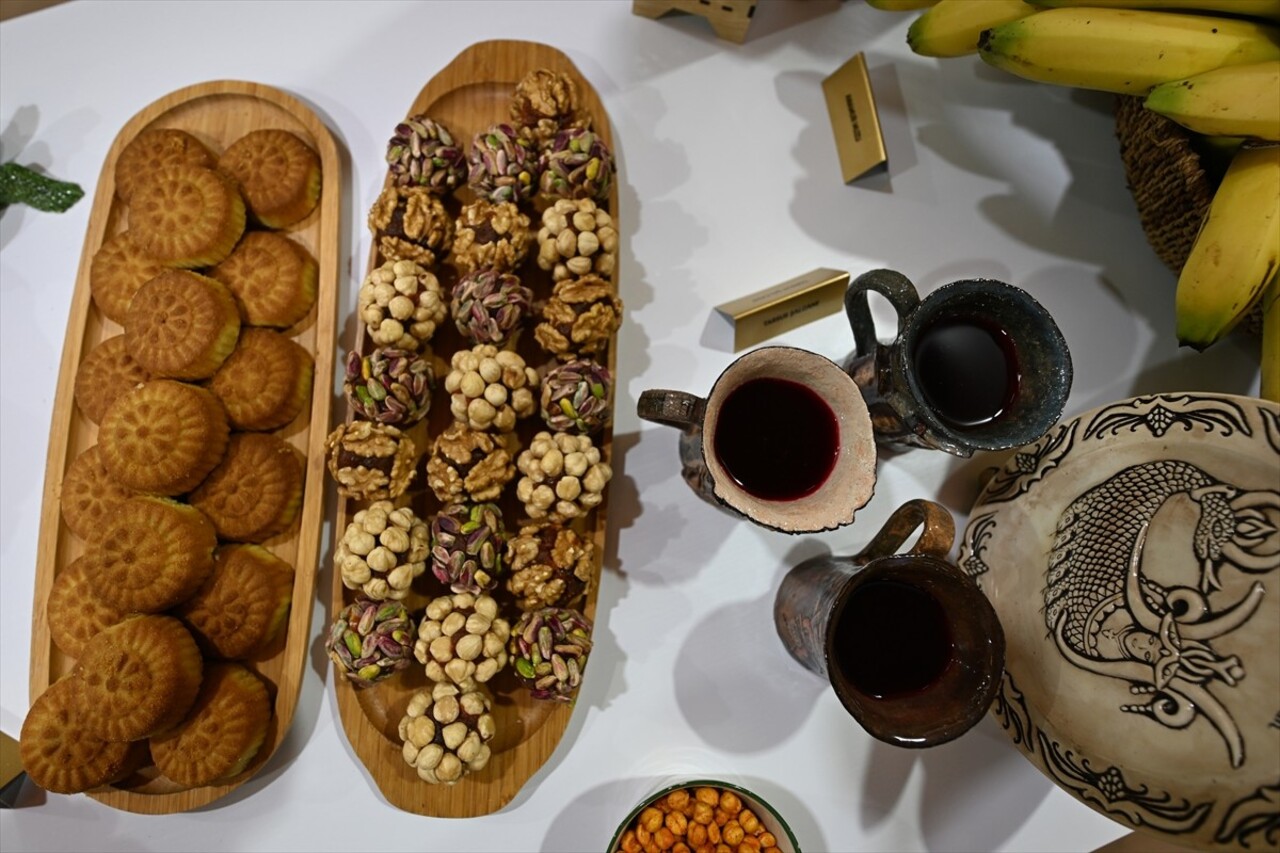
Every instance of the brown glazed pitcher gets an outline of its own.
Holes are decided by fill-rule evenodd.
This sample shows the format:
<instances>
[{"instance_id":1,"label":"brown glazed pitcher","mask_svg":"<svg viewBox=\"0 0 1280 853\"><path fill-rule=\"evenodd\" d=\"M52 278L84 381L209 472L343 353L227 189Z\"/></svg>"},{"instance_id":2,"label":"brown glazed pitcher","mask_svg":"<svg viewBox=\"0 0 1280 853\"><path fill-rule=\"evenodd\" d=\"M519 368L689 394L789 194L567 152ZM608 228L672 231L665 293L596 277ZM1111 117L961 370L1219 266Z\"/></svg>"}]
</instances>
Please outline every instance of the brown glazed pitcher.
<instances>
[{"instance_id":1,"label":"brown glazed pitcher","mask_svg":"<svg viewBox=\"0 0 1280 853\"><path fill-rule=\"evenodd\" d=\"M850 557L821 556L799 563L784 578L774 601L775 628L788 652L807 669L829 680L842 705L869 734L900 747L921 748L948 742L966 732L984 716L995 697L1003 670L1005 636L993 608L977 586L958 568L945 560L954 540L954 521L946 509L932 501L914 500L900 506L862 552ZM904 554L895 553L917 528L923 528L916 543Z\"/></svg>"}]
</instances>

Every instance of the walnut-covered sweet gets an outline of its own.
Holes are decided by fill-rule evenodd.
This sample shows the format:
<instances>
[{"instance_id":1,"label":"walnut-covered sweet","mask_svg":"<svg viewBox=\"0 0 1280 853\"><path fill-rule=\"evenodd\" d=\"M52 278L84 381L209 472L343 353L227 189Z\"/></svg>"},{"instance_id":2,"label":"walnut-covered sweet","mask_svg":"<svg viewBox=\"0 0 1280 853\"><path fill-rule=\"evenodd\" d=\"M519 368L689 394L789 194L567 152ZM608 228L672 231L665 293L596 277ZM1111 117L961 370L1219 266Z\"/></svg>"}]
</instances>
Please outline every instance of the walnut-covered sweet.
<instances>
[{"instance_id":1,"label":"walnut-covered sweet","mask_svg":"<svg viewBox=\"0 0 1280 853\"><path fill-rule=\"evenodd\" d=\"M453 245L453 262L461 274L482 268L493 268L504 272L516 270L526 257L533 238L529 216L511 202L492 203L484 198L479 198L463 207L457 220Z\"/></svg>"},{"instance_id":2,"label":"walnut-covered sweet","mask_svg":"<svg viewBox=\"0 0 1280 853\"><path fill-rule=\"evenodd\" d=\"M465 183L467 174L465 153L445 126L426 115L413 115L397 125L387 147L386 159L395 184L407 186L421 186L439 194L446 194Z\"/></svg>"},{"instance_id":3,"label":"walnut-covered sweet","mask_svg":"<svg viewBox=\"0 0 1280 853\"><path fill-rule=\"evenodd\" d=\"M453 237L453 221L436 195L425 187L391 185L382 190L371 209L368 218L368 226L373 233L376 245L383 260L411 260L430 268L450 250Z\"/></svg>"},{"instance_id":4,"label":"walnut-covered sweet","mask_svg":"<svg viewBox=\"0 0 1280 853\"><path fill-rule=\"evenodd\" d=\"M537 264L542 269L552 272L553 280L559 281L592 273L605 277L611 276L615 269L618 244L618 235L610 214L590 199L560 199L543 211L540 229L537 234L538 246Z\"/></svg>"},{"instance_id":5,"label":"walnut-covered sweet","mask_svg":"<svg viewBox=\"0 0 1280 853\"><path fill-rule=\"evenodd\" d=\"M527 365L521 356L509 350L500 350L492 344L481 344L454 354L451 360L451 369L445 380L445 391L451 395L451 412L456 419L465 423L472 429L508 432L514 429L517 418L529 417L538 409L535 394L539 382L537 371Z\"/></svg>"},{"instance_id":6,"label":"walnut-covered sweet","mask_svg":"<svg viewBox=\"0 0 1280 853\"><path fill-rule=\"evenodd\" d=\"M492 591L498 587L503 573L507 534L501 509L494 503L458 503L444 507L433 519L431 526L430 561L433 574L455 593L478 593Z\"/></svg>"},{"instance_id":7,"label":"walnut-covered sweet","mask_svg":"<svg viewBox=\"0 0 1280 853\"><path fill-rule=\"evenodd\" d=\"M413 580L424 573L430 548L430 527L408 507L396 508L389 500L380 500L357 512L347 526L335 552L335 562L345 588L358 591L372 600L401 600L409 593Z\"/></svg>"},{"instance_id":8,"label":"walnut-covered sweet","mask_svg":"<svg viewBox=\"0 0 1280 853\"><path fill-rule=\"evenodd\" d=\"M412 440L395 427L369 421L355 421L338 427L327 436L325 445L328 470L335 481L340 495L360 500L393 499L404 492L415 475L416 449Z\"/></svg>"},{"instance_id":9,"label":"walnut-covered sweet","mask_svg":"<svg viewBox=\"0 0 1280 853\"><path fill-rule=\"evenodd\" d=\"M429 341L448 314L447 301L437 277L421 265L411 260L386 261L367 275L358 292L358 314L375 344L416 351Z\"/></svg>"},{"instance_id":10,"label":"walnut-covered sweet","mask_svg":"<svg viewBox=\"0 0 1280 853\"><path fill-rule=\"evenodd\" d=\"M565 361L578 356L595 354L605 349L621 324L623 305L607 281L593 274L578 278L565 280L556 284L542 312L542 321L534 330L534 337L544 349Z\"/></svg>"},{"instance_id":11,"label":"walnut-covered sweet","mask_svg":"<svg viewBox=\"0 0 1280 853\"><path fill-rule=\"evenodd\" d=\"M415 630L413 619L404 605L398 601L377 601L361 598L343 608L330 628L325 648L337 671L360 688L388 678L411 664Z\"/></svg>"},{"instance_id":12,"label":"walnut-covered sweet","mask_svg":"<svg viewBox=\"0 0 1280 853\"><path fill-rule=\"evenodd\" d=\"M605 426L610 417L613 388L612 375L607 368L590 359L576 359L552 366L541 379L540 414L552 432L576 432L593 435Z\"/></svg>"},{"instance_id":13,"label":"walnut-covered sweet","mask_svg":"<svg viewBox=\"0 0 1280 853\"><path fill-rule=\"evenodd\" d=\"M513 595L520 610L528 611L546 607L561 607L575 604L589 590L594 573L595 546L592 542L580 536L571 527L553 522L525 526L507 542L506 561L509 574L506 585L508 591Z\"/></svg>"},{"instance_id":14,"label":"walnut-covered sweet","mask_svg":"<svg viewBox=\"0 0 1280 853\"><path fill-rule=\"evenodd\" d=\"M523 284L520 278L512 273L483 268L475 270L463 276L453 288L450 306L457 330L465 338L474 343L502 346L514 336L531 310L532 290Z\"/></svg>"},{"instance_id":15,"label":"walnut-covered sweet","mask_svg":"<svg viewBox=\"0 0 1280 853\"><path fill-rule=\"evenodd\" d=\"M492 701L485 689L473 682L461 686L446 682L441 682L414 692L397 728L402 745L402 756L422 780L429 783L452 785L471 772L483 770L492 755L489 743L495 735L496 727L491 711Z\"/></svg>"},{"instance_id":16,"label":"walnut-covered sweet","mask_svg":"<svg viewBox=\"0 0 1280 853\"><path fill-rule=\"evenodd\" d=\"M600 452L589 436L541 431L536 434L528 447L517 458L517 469L523 475L517 483L516 496L523 503L528 518L567 521L583 515L602 502L605 489L612 475L611 467L602 460Z\"/></svg>"},{"instance_id":17,"label":"walnut-covered sweet","mask_svg":"<svg viewBox=\"0 0 1280 853\"><path fill-rule=\"evenodd\" d=\"M516 85L509 110L512 124L522 139L531 140L538 148L549 144L564 127L589 126L589 117L581 113L577 85L568 74L544 68L529 71Z\"/></svg>"},{"instance_id":18,"label":"walnut-covered sweet","mask_svg":"<svg viewBox=\"0 0 1280 853\"><path fill-rule=\"evenodd\" d=\"M608 201L616 167L610 150L598 133L585 128L563 128L543 151L538 164L540 194L548 200L587 198L602 202Z\"/></svg>"},{"instance_id":19,"label":"walnut-covered sweet","mask_svg":"<svg viewBox=\"0 0 1280 853\"><path fill-rule=\"evenodd\" d=\"M415 424L426 415L430 407L432 386L435 382L434 371L429 361L411 351L387 347L379 347L365 357L354 351L349 354L345 367L344 392L352 410L367 419L383 423L404 426Z\"/></svg>"},{"instance_id":20,"label":"walnut-covered sweet","mask_svg":"<svg viewBox=\"0 0 1280 853\"><path fill-rule=\"evenodd\" d=\"M496 433L472 429L460 421L454 421L435 439L425 467L427 484L443 505L465 501L480 502L496 500L505 486L515 475L514 459L519 446L514 433Z\"/></svg>"},{"instance_id":21,"label":"walnut-covered sweet","mask_svg":"<svg viewBox=\"0 0 1280 853\"><path fill-rule=\"evenodd\" d=\"M535 151L526 148L510 125L498 124L475 136L468 154L469 173L468 182L476 196L494 202L508 202L519 203L531 199L538 189L538 159Z\"/></svg>"},{"instance_id":22,"label":"walnut-covered sweet","mask_svg":"<svg viewBox=\"0 0 1280 853\"><path fill-rule=\"evenodd\" d=\"M418 661L425 664L427 677L433 681L465 685L468 681L487 682L507 664L508 656L506 645L510 637L510 624L498 615L498 604L492 597L484 594L456 593L435 598L428 605L419 626L419 635L414 647L414 654Z\"/></svg>"}]
</instances>

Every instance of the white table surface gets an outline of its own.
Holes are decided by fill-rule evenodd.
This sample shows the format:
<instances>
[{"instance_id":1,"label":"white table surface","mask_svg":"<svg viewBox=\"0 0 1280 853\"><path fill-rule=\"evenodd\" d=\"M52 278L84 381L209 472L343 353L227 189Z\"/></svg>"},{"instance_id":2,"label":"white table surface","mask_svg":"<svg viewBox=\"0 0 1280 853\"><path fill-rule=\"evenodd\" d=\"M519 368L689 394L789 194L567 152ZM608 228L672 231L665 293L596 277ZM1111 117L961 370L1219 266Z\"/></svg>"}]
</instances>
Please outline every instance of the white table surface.
<instances>
[{"instance_id":1,"label":"white table surface","mask_svg":"<svg viewBox=\"0 0 1280 853\"><path fill-rule=\"evenodd\" d=\"M638 421L634 400L648 387L704 392L732 358L712 306L819 266L859 272L886 265L906 273L925 292L958 278L993 277L1024 287L1051 310L1073 350L1075 375L1067 416L1134 394L1188 389L1257 394L1257 356L1249 344L1232 340L1201 354L1178 350L1173 339L1173 277L1146 246L1118 159L1108 96L1023 83L969 58L941 62L913 56L904 44L909 15L879 12L856 0L764 0L743 46L723 41L699 18L642 19L624 2L193 2L77 0L0 24L0 160L32 164L85 187L87 198L62 216L14 206L0 215L0 632L0 727L16 736L26 711L33 577L47 436L69 303L98 173L115 134L131 116L162 94L196 82L233 77L271 84L301 97L330 125L345 155L341 311L350 312L370 243L363 219L384 178L384 141L423 85L465 46L491 37L539 40L563 49L598 90L612 119L620 163L621 285L627 320L621 332L609 549L600 592L595 651L569 729L553 757L500 813L471 820L432 819L401 812L384 800L345 740L326 663L313 655L289 736L261 774L223 800L189 814L153 817L118 812L83 796L58 796L0 815L0 844L7 850L602 850L621 816L650 788L673 775L712 775L745 782L780 807L805 850L1091 850L1125 831L1060 791L1023 759L990 718L953 744L917 753L871 740L846 714L827 685L788 658L771 625L772 596L786 568L813 553L858 550L898 504L918 496L941 500L963 521L991 456L965 461L927 450L881 457L876 494L852 526L825 535L788 537L734 521L697 500L678 476L675 431ZM891 158L889 173L847 186L841 181L819 82L858 50L866 52ZM842 359L852 346L842 314L774 339ZM328 623L327 604L315 602L312 634ZM881 303L875 317L886 335L893 319ZM329 589L331 566L324 564L316 588Z\"/></svg>"}]
</instances>

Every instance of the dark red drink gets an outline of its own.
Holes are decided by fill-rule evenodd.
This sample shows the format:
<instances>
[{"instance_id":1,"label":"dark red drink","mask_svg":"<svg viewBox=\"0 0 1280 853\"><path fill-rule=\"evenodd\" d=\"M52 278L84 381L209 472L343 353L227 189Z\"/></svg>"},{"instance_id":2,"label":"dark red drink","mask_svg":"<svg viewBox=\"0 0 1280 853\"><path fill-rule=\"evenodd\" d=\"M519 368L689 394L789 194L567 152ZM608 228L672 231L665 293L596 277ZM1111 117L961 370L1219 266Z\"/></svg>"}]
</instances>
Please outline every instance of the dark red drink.
<instances>
[{"instance_id":1,"label":"dark red drink","mask_svg":"<svg viewBox=\"0 0 1280 853\"><path fill-rule=\"evenodd\" d=\"M942 419L957 427L970 428L994 421L1007 411L1017 394L1020 377L1016 353L1011 338L1003 329L972 319L954 319L939 322L921 333L911 356L917 379L925 400Z\"/></svg>"},{"instance_id":2,"label":"dark red drink","mask_svg":"<svg viewBox=\"0 0 1280 853\"><path fill-rule=\"evenodd\" d=\"M926 591L910 584L889 580L871 580L857 587L850 596L839 618L834 639L835 664L854 689L867 696L879 699L894 698L919 692L934 683L946 670L952 659L954 645L946 614L940 603Z\"/></svg>"}]
</instances>

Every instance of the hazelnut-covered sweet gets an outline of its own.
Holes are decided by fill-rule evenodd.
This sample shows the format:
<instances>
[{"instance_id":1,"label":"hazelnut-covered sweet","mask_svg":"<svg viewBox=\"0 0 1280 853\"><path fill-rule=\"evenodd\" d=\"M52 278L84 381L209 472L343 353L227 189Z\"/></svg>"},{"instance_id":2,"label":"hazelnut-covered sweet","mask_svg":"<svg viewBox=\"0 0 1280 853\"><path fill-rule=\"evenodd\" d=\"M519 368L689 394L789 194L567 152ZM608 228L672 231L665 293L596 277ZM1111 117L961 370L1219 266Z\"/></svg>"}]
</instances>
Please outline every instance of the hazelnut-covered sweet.
<instances>
[{"instance_id":1,"label":"hazelnut-covered sweet","mask_svg":"<svg viewBox=\"0 0 1280 853\"><path fill-rule=\"evenodd\" d=\"M554 432L575 432L593 435L606 425L610 417L613 388L612 375L607 368L591 359L575 359L568 362L554 364L541 379L540 412L549 429Z\"/></svg>"},{"instance_id":2,"label":"hazelnut-covered sweet","mask_svg":"<svg viewBox=\"0 0 1280 853\"><path fill-rule=\"evenodd\" d=\"M515 597L517 606L522 611L573 605L588 592L594 575L595 546L591 541L582 537L569 526L552 522L524 526L507 543L506 559L509 575L506 585L508 591Z\"/></svg>"},{"instance_id":3,"label":"hazelnut-covered sweet","mask_svg":"<svg viewBox=\"0 0 1280 853\"><path fill-rule=\"evenodd\" d=\"M412 260L386 261L367 275L358 292L358 315L375 344L415 351L431 340L440 325L448 315L447 301L437 277L424 267Z\"/></svg>"},{"instance_id":4,"label":"hazelnut-covered sweet","mask_svg":"<svg viewBox=\"0 0 1280 853\"><path fill-rule=\"evenodd\" d=\"M540 228L537 235L538 247L537 264L542 269L551 272L554 282L592 273L605 277L613 276L618 246L618 234L610 214L590 199L560 199L543 211Z\"/></svg>"},{"instance_id":5,"label":"hazelnut-covered sweet","mask_svg":"<svg viewBox=\"0 0 1280 853\"><path fill-rule=\"evenodd\" d=\"M468 154L469 173L467 182L477 196L492 202L508 202L519 203L531 199L538 189L536 152L529 149L519 140L516 132L510 125L498 124L475 136Z\"/></svg>"},{"instance_id":6,"label":"hazelnut-covered sweet","mask_svg":"<svg viewBox=\"0 0 1280 853\"><path fill-rule=\"evenodd\" d=\"M420 186L439 194L446 194L466 183L467 170L465 153L444 125L422 114L408 117L396 127L387 147L386 158L389 170L395 183L402 186Z\"/></svg>"},{"instance_id":7,"label":"hazelnut-covered sweet","mask_svg":"<svg viewBox=\"0 0 1280 853\"><path fill-rule=\"evenodd\" d=\"M549 200L588 198L602 203L609 198L615 167L614 159L610 150L598 133L586 128L570 127L561 130L556 137L543 151L538 164L540 193Z\"/></svg>"},{"instance_id":8,"label":"hazelnut-covered sweet","mask_svg":"<svg viewBox=\"0 0 1280 853\"><path fill-rule=\"evenodd\" d=\"M451 311L458 332L469 341L479 344L493 344L500 347L513 337L531 311L533 293L516 274L486 268L475 270L463 276L454 286L451 297Z\"/></svg>"},{"instance_id":9,"label":"hazelnut-covered sweet","mask_svg":"<svg viewBox=\"0 0 1280 853\"><path fill-rule=\"evenodd\" d=\"M538 409L535 394L539 379L535 369L527 365L522 357L513 351L501 350L490 344L479 344L468 350L462 350L454 354L451 360L451 369L445 380L445 391L450 394L451 411L455 419L464 422L472 429L508 432L514 429L517 419L531 416Z\"/></svg>"},{"instance_id":10,"label":"hazelnut-covered sweet","mask_svg":"<svg viewBox=\"0 0 1280 853\"><path fill-rule=\"evenodd\" d=\"M473 682L463 685L441 682L417 691L411 696L405 714L398 724L398 734L402 744L402 757L416 772L420 779L428 783L452 785L470 773L483 770L492 755L489 743L497 731L491 711L492 701L485 688Z\"/></svg>"},{"instance_id":11,"label":"hazelnut-covered sweet","mask_svg":"<svg viewBox=\"0 0 1280 853\"><path fill-rule=\"evenodd\" d=\"M623 306L608 282L593 273L577 278L564 280L556 284L542 312L542 322L537 325L534 331L535 338L544 349L562 359L569 360L576 356L591 355L604 350L620 326Z\"/></svg>"},{"instance_id":12,"label":"hazelnut-covered sweet","mask_svg":"<svg viewBox=\"0 0 1280 853\"><path fill-rule=\"evenodd\" d=\"M506 272L516 270L525 260L533 239L530 218L512 202L493 203L483 198L479 198L463 206L456 222L452 261L459 272L465 273L482 268L492 268Z\"/></svg>"},{"instance_id":13,"label":"hazelnut-covered sweet","mask_svg":"<svg viewBox=\"0 0 1280 853\"><path fill-rule=\"evenodd\" d=\"M508 663L506 644L510 637L510 624L498 615L497 601L487 594L455 593L438 597L429 602L419 626L418 639L414 646L414 654L418 661L425 664L427 677L433 681L465 685L468 681L487 682Z\"/></svg>"},{"instance_id":14,"label":"hazelnut-covered sweet","mask_svg":"<svg viewBox=\"0 0 1280 853\"><path fill-rule=\"evenodd\" d=\"M543 431L536 434L528 447L517 458L517 469L523 475L517 483L516 496L523 503L528 518L567 521L584 515L603 501L604 491L612 475L611 467L602 460L600 451L588 436Z\"/></svg>"},{"instance_id":15,"label":"hazelnut-covered sweet","mask_svg":"<svg viewBox=\"0 0 1280 853\"><path fill-rule=\"evenodd\" d=\"M426 187L390 185L382 191L371 208L368 218L368 225L373 234L378 251L384 261L411 260L430 268L450 250L453 237L453 221L436 195Z\"/></svg>"},{"instance_id":16,"label":"hazelnut-covered sweet","mask_svg":"<svg viewBox=\"0 0 1280 853\"><path fill-rule=\"evenodd\" d=\"M426 415L430 407L432 387L435 381L434 371L429 361L411 351L387 347L379 347L365 357L354 351L349 353L345 367L344 392L353 411L365 418L382 423L409 426L416 423Z\"/></svg>"},{"instance_id":17,"label":"hazelnut-covered sweet","mask_svg":"<svg viewBox=\"0 0 1280 853\"><path fill-rule=\"evenodd\" d=\"M369 421L354 421L339 426L327 436L325 444L328 470L335 481L340 495L360 500L394 499L405 491L415 475L416 449L412 440L395 427Z\"/></svg>"},{"instance_id":18,"label":"hazelnut-covered sweet","mask_svg":"<svg viewBox=\"0 0 1280 853\"><path fill-rule=\"evenodd\" d=\"M514 433L495 433L472 429L461 421L453 421L434 441L425 467L427 483L442 504L466 501L480 502L496 500L505 486L515 475L514 459L518 449L518 442Z\"/></svg>"},{"instance_id":19,"label":"hazelnut-covered sweet","mask_svg":"<svg viewBox=\"0 0 1280 853\"><path fill-rule=\"evenodd\" d=\"M511 121L522 139L531 141L538 147L549 144L563 127L589 126L589 117L581 113L579 94L575 81L566 73L544 68L529 71L516 85L509 108Z\"/></svg>"},{"instance_id":20,"label":"hazelnut-covered sweet","mask_svg":"<svg viewBox=\"0 0 1280 853\"><path fill-rule=\"evenodd\" d=\"M335 554L335 562L345 588L355 590L372 600L401 600L409 594L413 580L424 573L430 548L430 527L408 507L396 508L389 500L380 500L355 513L339 541Z\"/></svg>"},{"instance_id":21,"label":"hazelnut-covered sweet","mask_svg":"<svg viewBox=\"0 0 1280 853\"><path fill-rule=\"evenodd\" d=\"M524 613L513 629L510 644L511 661L518 681L529 689L532 698L571 702L581 684L583 673L591 647L592 623L578 610L550 607Z\"/></svg>"},{"instance_id":22,"label":"hazelnut-covered sweet","mask_svg":"<svg viewBox=\"0 0 1280 853\"><path fill-rule=\"evenodd\" d=\"M503 573L507 534L501 509L495 503L457 503L445 507L433 518L430 531L430 561L433 574L454 592L476 593L493 591L498 586Z\"/></svg>"},{"instance_id":23,"label":"hazelnut-covered sweet","mask_svg":"<svg viewBox=\"0 0 1280 853\"><path fill-rule=\"evenodd\" d=\"M330 628L325 648L337 671L358 686L368 686L387 678L411 664L415 630L412 618L405 606L400 601L377 601L361 598L343 608Z\"/></svg>"}]
</instances>

